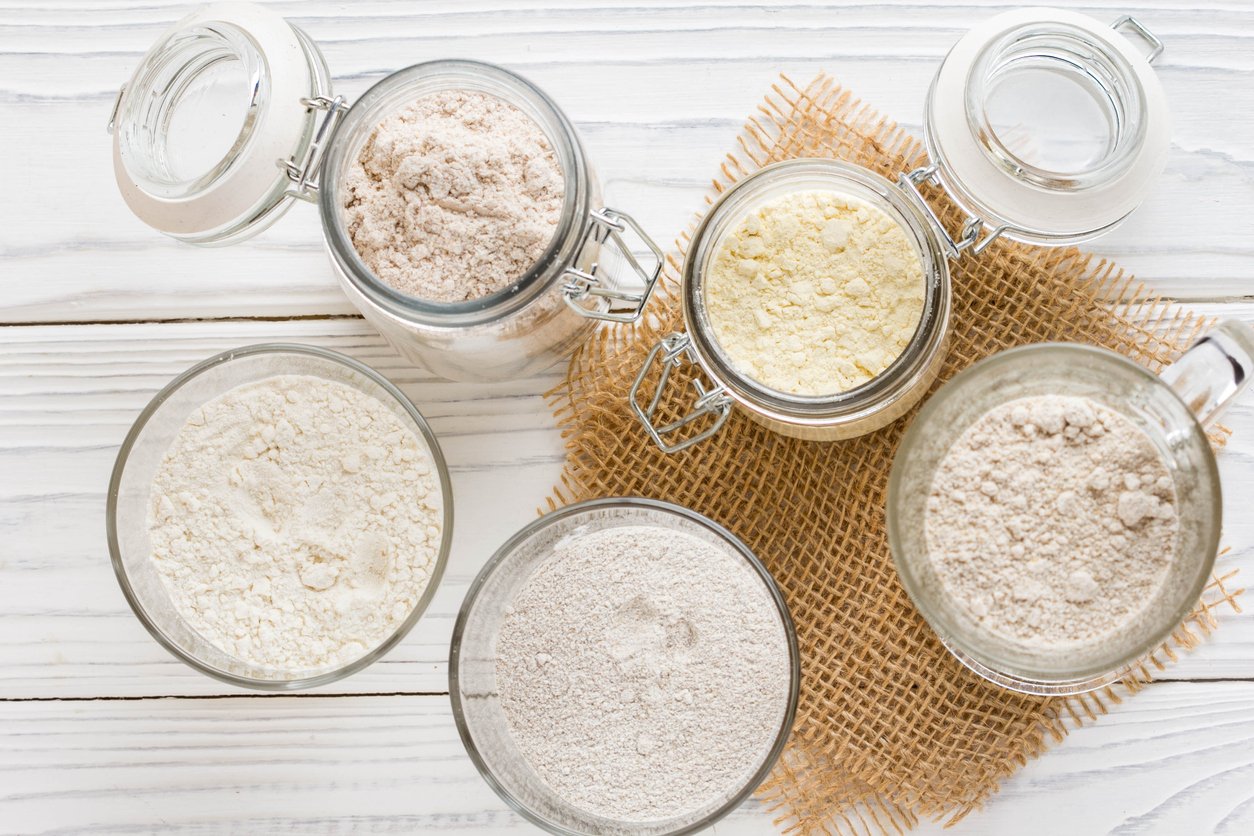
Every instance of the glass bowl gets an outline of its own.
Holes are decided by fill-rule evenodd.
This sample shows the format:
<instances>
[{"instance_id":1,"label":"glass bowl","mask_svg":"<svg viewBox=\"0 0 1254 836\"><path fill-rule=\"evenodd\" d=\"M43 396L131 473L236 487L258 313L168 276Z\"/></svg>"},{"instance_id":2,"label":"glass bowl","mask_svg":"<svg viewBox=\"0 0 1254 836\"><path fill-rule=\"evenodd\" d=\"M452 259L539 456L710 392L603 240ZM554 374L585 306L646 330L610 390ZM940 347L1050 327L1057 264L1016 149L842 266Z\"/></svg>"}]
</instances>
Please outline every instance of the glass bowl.
<instances>
[{"instance_id":1,"label":"glass bowl","mask_svg":"<svg viewBox=\"0 0 1254 836\"><path fill-rule=\"evenodd\" d=\"M747 546L726 529L694 511L669 503L639 498L596 499L564 507L528 524L500 547L473 582L462 605L453 633L449 665L450 693L455 721L464 744L479 773L507 804L535 824L556 834L684 834L710 826L746 800L771 770L786 743L795 715L800 685L800 659L795 630L784 599L767 570ZM787 638L790 673L789 697L776 735L749 772L743 785L697 810L670 819L644 822L608 819L577 808L556 795L527 762L514 743L496 688L495 663L497 637L507 607L532 575L552 553L552 546L573 533L587 534L623 525L648 525L674 529L735 551L756 574L775 604Z\"/></svg>"},{"instance_id":2,"label":"glass bowl","mask_svg":"<svg viewBox=\"0 0 1254 836\"><path fill-rule=\"evenodd\" d=\"M438 442L424 418L400 390L372 369L344 355L310 346L291 344L265 344L230 350L205 360L178 376L159 392L137 418L120 448L109 487L106 516L108 541L114 571L129 605L150 634L176 657L198 671L230 684L261 690L294 690L335 682L371 664L398 643L420 618L435 594L447 560L452 530L452 498L449 476ZM364 655L338 667L303 670L275 670L233 657L212 644L188 625L172 604L161 575L151 562L147 522L150 486L165 453L191 413L232 388L282 374L313 375L351 387L380 401L413 430L430 456L439 484L443 507L442 538L429 582L412 611L392 634Z\"/></svg>"}]
</instances>

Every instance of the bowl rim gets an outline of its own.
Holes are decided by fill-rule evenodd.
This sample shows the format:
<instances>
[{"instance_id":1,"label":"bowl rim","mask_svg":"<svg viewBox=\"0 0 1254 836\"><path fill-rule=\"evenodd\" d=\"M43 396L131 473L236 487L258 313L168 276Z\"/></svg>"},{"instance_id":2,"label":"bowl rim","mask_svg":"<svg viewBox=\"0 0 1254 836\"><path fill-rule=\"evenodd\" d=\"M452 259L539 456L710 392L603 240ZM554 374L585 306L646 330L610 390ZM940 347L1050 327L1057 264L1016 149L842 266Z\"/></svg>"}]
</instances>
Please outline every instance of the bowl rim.
<instances>
[{"instance_id":1,"label":"bowl rim","mask_svg":"<svg viewBox=\"0 0 1254 836\"><path fill-rule=\"evenodd\" d=\"M741 788L717 808L700 820L661 835L680 836L707 828L741 805L760 785L777 763L790 737L798 708L801 674L801 661L796 629L783 594L769 571L753 551L727 528L694 510L669 502L641 497L629 496L584 500L551 511L526 524L503 543L482 568L469 587L458 614L452 636L448 666L449 694L456 726L461 740L476 769L485 781L509 807L537 826L558 836L591 836L584 832L567 828L532 810L498 781L474 741L467 724L460 694L459 666L461 645L469 614L488 578L523 543L540 531L561 520L593 510L615 508L644 508L671 514L697 524L732 546L764 583L781 619L788 646L790 677L789 697L779 731L761 764Z\"/></svg>"},{"instance_id":2,"label":"bowl rim","mask_svg":"<svg viewBox=\"0 0 1254 836\"><path fill-rule=\"evenodd\" d=\"M224 683L262 691L293 691L336 682L372 664L398 644L421 618L433 599L444 573L451 547L453 524L453 497L448 468L437 438L424 416L399 388L370 366L338 352L306 344L276 342L249 345L220 352L188 368L165 385L147 404L132 424L120 447L111 473L106 503L106 532L111 562L116 579L131 610L152 637L173 656L197 671ZM368 378L393 397L414 422L429 451L442 494L443 516L441 543L432 571L422 595L402 624L381 643L362 656L336 668L303 678L282 680L256 679L220 670L199 660L168 637L148 615L129 581L118 540L117 505L121 480L132 449L146 426L161 405L180 388L206 371L242 358L266 354L295 354L309 356L343 366Z\"/></svg>"}]
</instances>

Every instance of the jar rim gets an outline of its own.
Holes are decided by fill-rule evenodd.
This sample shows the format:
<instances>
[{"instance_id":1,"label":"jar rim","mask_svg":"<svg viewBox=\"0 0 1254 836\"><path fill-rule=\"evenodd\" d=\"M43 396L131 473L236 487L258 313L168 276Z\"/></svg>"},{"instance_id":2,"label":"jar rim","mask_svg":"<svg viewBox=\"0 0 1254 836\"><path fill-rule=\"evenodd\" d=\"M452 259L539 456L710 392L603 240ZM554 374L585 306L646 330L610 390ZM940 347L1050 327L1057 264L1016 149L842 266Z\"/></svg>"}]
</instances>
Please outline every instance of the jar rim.
<instances>
[{"instance_id":1,"label":"jar rim","mask_svg":"<svg viewBox=\"0 0 1254 836\"><path fill-rule=\"evenodd\" d=\"M579 136L563 111L541 88L522 76L494 64L464 59L443 59L416 64L384 76L355 101L331 138L319 186L319 213L330 253L354 287L372 302L398 319L434 326L462 327L494 321L525 306L561 276L561 266L573 259L582 245L587 217L591 209L591 176ZM393 100L418 84L426 87L408 101L448 89L474 89L524 109L551 142L561 164L565 185L561 218L543 254L514 284L493 293L461 302L443 303L403 293L380 280L360 257L348 234L342 207L341 176L351 157L382 120L397 108Z\"/></svg>"},{"instance_id":2,"label":"jar rim","mask_svg":"<svg viewBox=\"0 0 1254 836\"><path fill-rule=\"evenodd\" d=\"M723 192L694 231L682 271L681 301L685 325L698 359L705 372L743 406L764 417L800 426L828 426L862 419L889 408L911 389L911 384L928 368L947 336L950 306L950 280L948 263L936 232L897 185L864 166L830 158L804 157L774 163L757 170ZM739 370L718 344L703 303L704 269L718 241L710 238L743 214L756 194L786 178L809 181L796 190L828 189L871 204L885 212L906 231L921 261L925 286L924 306L909 343L888 367L865 383L842 392L813 396L792 394L768 387Z\"/></svg>"}]
</instances>

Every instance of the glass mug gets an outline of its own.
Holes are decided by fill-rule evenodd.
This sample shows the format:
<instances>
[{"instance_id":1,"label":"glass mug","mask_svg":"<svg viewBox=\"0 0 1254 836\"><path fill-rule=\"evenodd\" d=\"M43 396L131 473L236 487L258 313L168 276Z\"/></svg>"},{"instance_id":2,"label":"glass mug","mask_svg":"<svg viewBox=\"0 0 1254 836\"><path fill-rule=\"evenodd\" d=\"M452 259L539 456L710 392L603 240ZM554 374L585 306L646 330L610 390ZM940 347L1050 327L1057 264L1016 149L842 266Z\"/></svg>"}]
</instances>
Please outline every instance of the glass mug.
<instances>
[{"instance_id":1,"label":"glass mug","mask_svg":"<svg viewBox=\"0 0 1254 836\"><path fill-rule=\"evenodd\" d=\"M1158 376L1111 350L1071 343L1044 343L1007 350L985 359L958 374L927 401L904 436L894 461L887 493L888 540L896 567L910 598L953 655L974 672L1003 687L1030 694L1053 695L1083 693L1116 681L1138 660L1167 638L1196 604L1210 576L1218 550L1222 518L1221 490L1215 457L1206 433L1221 412L1246 386L1254 369L1254 328L1228 320L1205 336ZM1153 441L1174 481L1179 525L1173 556L1164 581L1151 599L1117 631L1089 644L1052 651L988 635L948 596L929 558L925 530L926 506L936 469L953 444L985 413L1014 399L1052 394L1087 397L1127 417Z\"/></svg>"}]
</instances>

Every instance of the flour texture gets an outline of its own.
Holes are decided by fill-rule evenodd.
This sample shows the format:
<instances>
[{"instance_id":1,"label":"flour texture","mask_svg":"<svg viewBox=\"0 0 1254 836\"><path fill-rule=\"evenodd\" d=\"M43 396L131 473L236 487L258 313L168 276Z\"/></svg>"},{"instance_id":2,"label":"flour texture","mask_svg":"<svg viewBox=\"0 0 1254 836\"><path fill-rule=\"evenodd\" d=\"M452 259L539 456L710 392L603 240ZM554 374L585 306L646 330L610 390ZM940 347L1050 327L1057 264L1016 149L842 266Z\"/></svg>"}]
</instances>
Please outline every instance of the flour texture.
<instances>
[{"instance_id":1,"label":"flour texture","mask_svg":"<svg viewBox=\"0 0 1254 836\"><path fill-rule=\"evenodd\" d=\"M987 412L958 439L937 468L927 506L925 530L929 556L946 592L985 630L1027 647L1056 650L1095 644L1127 624L1150 602L1164 581L1174 553L1178 527L1174 483L1161 456L1148 436L1125 416L1085 397L1040 396L1014 400Z\"/></svg>"},{"instance_id":2,"label":"flour texture","mask_svg":"<svg viewBox=\"0 0 1254 836\"><path fill-rule=\"evenodd\" d=\"M832 191L814 190L791 193L759 205L725 233L704 277L705 300L715 337L733 365L748 376L776 390L798 395L829 395L853 389L884 371L910 343L922 315L926 290L921 261L903 228L882 210Z\"/></svg>"},{"instance_id":3,"label":"flour texture","mask_svg":"<svg viewBox=\"0 0 1254 836\"><path fill-rule=\"evenodd\" d=\"M745 783L770 749L785 715L791 688L788 646L783 624L764 585L738 555L685 533L654 526L624 526L567 538L523 586L507 612L500 630L496 674L501 703L513 736L524 757L559 796L585 811L621 820L650 821L687 813L726 799Z\"/></svg>"},{"instance_id":4,"label":"flour texture","mask_svg":"<svg viewBox=\"0 0 1254 836\"><path fill-rule=\"evenodd\" d=\"M503 290L516 282L541 258L559 223L565 188L561 165L542 128L520 109L496 97L472 91L450 90L429 94L382 120L346 174L345 221L354 247L376 278L402 292L431 302L450 303L475 299Z\"/></svg>"},{"instance_id":5,"label":"flour texture","mask_svg":"<svg viewBox=\"0 0 1254 836\"><path fill-rule=\"evenodd\" d=\"M192 629L227 654L256 665L282 670L318 669L346 664L375 648L401 625L422 596L433 572L442 541L443 501L433 462L424 442L382 402L349 386L310 375L281 375L232 389L201 407L188 418L167 452L151 486L148 524L153 560L175 608Z\"/></svg>"}]
</instances>

